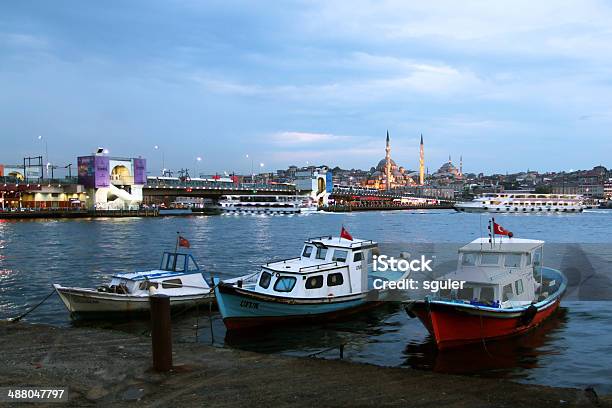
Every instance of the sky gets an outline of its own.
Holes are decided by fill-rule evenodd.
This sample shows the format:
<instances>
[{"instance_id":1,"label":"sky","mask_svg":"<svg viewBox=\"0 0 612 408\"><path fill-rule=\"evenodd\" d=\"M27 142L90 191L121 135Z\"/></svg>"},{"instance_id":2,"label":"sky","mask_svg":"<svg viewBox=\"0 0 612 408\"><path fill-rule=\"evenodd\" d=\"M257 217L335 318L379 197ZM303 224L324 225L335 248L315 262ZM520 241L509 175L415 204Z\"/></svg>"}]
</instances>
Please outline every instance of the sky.
<instances>
[{"instance_id":1,"label":"sky","mask_svg":"<svg viewBox=\"0 0 612 408\"><path fill-rule=\"evenodd\" d=\"M36 1L0 2L0 163L17 164L26 156L43 154L46 143L49 161L61 167L103 146L116 156L146 157L150 174L158 174L162 167L208 173L227 172L250 173L251 166L268 171L293 165L319 164L368 169L383 158L386 130L390 132L393 160L409 169L417 169L420 134L424 136L426 165L432 173L451 156L456 164L461 154L465 172L503 173L528 170L555 171L612 165L612 2L591 1L392 1L212 1Z\"/></svg>"}]
</instances>

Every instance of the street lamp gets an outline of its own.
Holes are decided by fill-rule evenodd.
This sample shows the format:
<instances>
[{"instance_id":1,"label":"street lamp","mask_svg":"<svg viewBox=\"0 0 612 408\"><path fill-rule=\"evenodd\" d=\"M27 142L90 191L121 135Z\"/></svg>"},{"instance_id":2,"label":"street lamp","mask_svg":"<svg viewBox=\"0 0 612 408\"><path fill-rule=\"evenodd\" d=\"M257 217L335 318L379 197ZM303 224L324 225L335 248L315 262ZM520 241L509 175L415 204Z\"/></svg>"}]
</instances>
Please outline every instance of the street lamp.
<instances>
[{"instance_id":1,"label":"street lamp","mask_svg":"<svg viewBox=\"0 0 612 408\"><path fill-rule=\"evenodd\" d=\"M251 180L253 180L254 174L254 160L252 156L251 158L249 154L246 154L246 158L249 159L250 157L251 161Z\"/></svg>"},{"instance_id":2,"label":"street lamp","mask_svg":"<svg viewBox=\"0 0 612 408\"><path fill-rule=\"evenodd\" d=\"M199 174L199 164L202 160L202 158L203 157L200 156L196 157L196 166L195 177L200 177Z\"/></svg>"},{"instance_id":3,"label":"street lamp","mask_svg":"<svg viewBox=\"0 0 612 408\"><path fill-rule=\"evenodd\" d=\"M161 164L162 169L165 169L162 172L162 176L165 175L165 171L166 171L165 167L164 158L164 154L163 150L161 150L159 145L154 145L154 149L157 150L159 150L161 154Z\"/></svg>"},{"instance_id":4,"label":"street lamp","mask_svg":"<svg viewBox=\"0 0 612 408\"><path fill-rule=\"evenodd\" d=\"M42 142L44 141L44 150L45 148L44 155L44 161L47 162L48 160L48 147L47 140L45 137L44 139L42 135L38 135L37 139ZM47 178L48 176L48 167L47 169ZM24 171L25 173L25 168ZM44 178L44 175L43 176Z\"/></svg>"}]
</instances>

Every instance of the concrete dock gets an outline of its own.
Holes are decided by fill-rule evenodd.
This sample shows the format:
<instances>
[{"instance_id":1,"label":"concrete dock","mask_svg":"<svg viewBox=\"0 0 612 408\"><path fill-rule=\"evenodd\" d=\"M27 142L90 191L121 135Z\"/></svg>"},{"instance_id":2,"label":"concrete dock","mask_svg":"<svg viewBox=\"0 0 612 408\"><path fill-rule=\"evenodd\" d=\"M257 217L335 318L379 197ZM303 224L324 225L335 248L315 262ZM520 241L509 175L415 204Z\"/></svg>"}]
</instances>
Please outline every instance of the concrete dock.
<instances>
[{"instance_id":1,"label":"concrete dock","mask_svg":"<svg viewBox=\"0 0 612 408\"><path fill-rule=\"evenodd\" d=\"M151 338L109 330L55 327L43 325L2 322L0 326L0 387L37 386L69 388L69 402L61 405L54 402L48 406L110 406L193 407L212 406L225 407L248 406L335 406L470 407L544 407L595 406L592 395L583 390L520 384L503 380L437 374L405 368L390 368L341 361L268 355L191 343L174 343L174 370L160 375L151 370ZM612 397L599 395L599 406L612 406Z\"/></svg>"}]
</instances>

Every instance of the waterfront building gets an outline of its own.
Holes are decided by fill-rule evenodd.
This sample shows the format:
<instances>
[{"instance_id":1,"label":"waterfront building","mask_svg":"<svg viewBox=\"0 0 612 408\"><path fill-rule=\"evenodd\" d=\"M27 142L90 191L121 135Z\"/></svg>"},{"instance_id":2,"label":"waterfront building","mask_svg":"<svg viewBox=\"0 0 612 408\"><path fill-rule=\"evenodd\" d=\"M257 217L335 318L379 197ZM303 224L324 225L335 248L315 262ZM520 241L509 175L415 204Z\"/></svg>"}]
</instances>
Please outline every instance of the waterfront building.
<instances>
[{"instance_id":1,"label":"waterfront building","mask_svg":"<svg viewBox=\"0 0 612 408\"><path fill-rule=\"evenodd\" d=\"M143 198L142 190L147 181L146 174L146 160L141 158L130 158L110 157L103 153L99 153L88 156L78 157L78 184L84 186L90 198L86 206L98 209L137 209L142 202Z\"/></svg>"},{"instance_id":2,"label":"waterfront building","mask_svg":"<svg viewBox=\"0 0 612 408\"><path fill-rule=\"evenodd\" d=\"M326 167L319 168L311 168L295 171L295 189L300 193L308 196L319 206L327 206L329 202L329 197L333 190L333 173Z\"/></svg>"}]
</instances>

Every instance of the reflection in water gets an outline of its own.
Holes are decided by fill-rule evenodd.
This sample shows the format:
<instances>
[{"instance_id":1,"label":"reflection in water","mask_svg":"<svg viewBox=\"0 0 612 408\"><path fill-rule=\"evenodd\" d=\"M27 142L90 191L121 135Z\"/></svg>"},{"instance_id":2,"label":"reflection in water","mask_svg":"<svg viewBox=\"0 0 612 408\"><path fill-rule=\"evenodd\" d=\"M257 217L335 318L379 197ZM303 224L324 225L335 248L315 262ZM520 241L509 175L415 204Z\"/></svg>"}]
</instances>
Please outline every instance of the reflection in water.
<instances>
[{"instance_id":1,"label":"reflection in water","mask_svg":"<svg viewBox=\"0 0 612 408\"><path fill-rule=\"evenodd\" d=\"M562 307L539 327L522 336L498 341L491 341L439 352L435 345L435 340L430 336L423 342L409 343L404 351L406 358L404 365L419 369L424 369L442 373L480 375L499 377L511 376L517 368L532 369L538 366L539 357L544 354L552 354L556 352L546 348L547 343L552 342L554 332L563 330L567 320L567 308Z\"/></svg>"}]
</instances>

